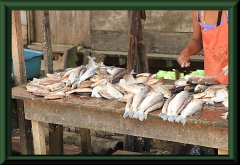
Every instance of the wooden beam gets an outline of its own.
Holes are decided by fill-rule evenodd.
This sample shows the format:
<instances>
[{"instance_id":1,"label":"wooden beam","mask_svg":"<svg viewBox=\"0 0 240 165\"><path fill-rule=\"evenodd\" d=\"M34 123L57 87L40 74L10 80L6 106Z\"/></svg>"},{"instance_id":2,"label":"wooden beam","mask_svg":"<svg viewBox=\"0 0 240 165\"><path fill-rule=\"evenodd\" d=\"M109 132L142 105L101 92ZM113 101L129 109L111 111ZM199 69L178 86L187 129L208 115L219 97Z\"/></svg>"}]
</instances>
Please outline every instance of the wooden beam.
<instances>
[{"instance_id":1,"label":"wooden beam","mask_svg":"<svg viewBox=\"0 0 240 165\"><path fill-rule=\"evenodd\" d=\"M45 10L41 11L41 16L42 36L42 41L43 51L45 66L45 75L47 75L49 73L53 73L53 62L52 58L53 58L52 52L51 35L50 23L49 16L49 12L48 10ZM50 127L49 134L49 154L52 155L63 155L63 142L62 144L63 138L63 128L61 125L53 124L50 123L49 126Z\"/></svg>"},{"instance_id":2,"label":"wooden beam","mask_svg":"<svg viewBox=\"0 0 240 165\"><path fill-rule=\"evenodd\" d=\"M20 12L19 10L13 10L12 13L12 57L14 72L14 82L16 86L20 85L27 82L26 70L25 63L23 45L23 41L21 25ZM24 109L24 105L22 100L17 100L17 108L19 124L20 137L21 147L21 153L22 155L33 154L33 141L31 129L31 121L25 119Z\"/></svg>"},{"instance_id":3,"label":"wooden beam","mask_svg":"<svg viewBox=\"0 0 240 165\"><path fill-rule=\"evenodd\" d=\"M34 146L34 151L35 155L46 155L46 149L45 140L44 125L43 123L38 121L33 120L31 121L32 123L33 136Z\"/></svg>"},{"instance_id":4,"label":"wooden beam","mask_svg":"<svg viewBox=\"0 0 240 165\"><path fill-rule=\"evenodd\" d=\"M90 129L82 128L80 128L81 143L82 151L83 155L92 155L93 153L91 145L91 140Z\"/></svg>"}]
</instances>

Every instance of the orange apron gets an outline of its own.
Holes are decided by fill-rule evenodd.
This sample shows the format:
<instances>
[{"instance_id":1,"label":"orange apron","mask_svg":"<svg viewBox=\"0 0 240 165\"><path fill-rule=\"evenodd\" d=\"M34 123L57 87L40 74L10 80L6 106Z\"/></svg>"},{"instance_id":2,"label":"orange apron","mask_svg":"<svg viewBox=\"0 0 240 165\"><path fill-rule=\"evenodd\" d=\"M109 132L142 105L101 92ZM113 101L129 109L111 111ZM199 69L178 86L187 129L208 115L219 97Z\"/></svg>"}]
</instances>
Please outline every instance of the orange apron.
<instances>
[{"instance_id":1,"label":"orange apron","mask_svg":"<svg viewBox=\"0 0 240 165\"><path fill-rule=\"evenodd\" d=\"M222 13L223 13L224 23L212 29L205 31L203 29L203 24L201 25L202 29L203 51L204 49L204 70L205 76L215 76L220 74L225 66L228 65L228 22L226 16L226 12L224 9ZM228 76L224 75L225 76L220 76L216 78L222 84L228 84ZM204 15L202 17L202 22L206 21L205 20L205 12L207 11L204 11Z\"/></svg>"}]
</instances>

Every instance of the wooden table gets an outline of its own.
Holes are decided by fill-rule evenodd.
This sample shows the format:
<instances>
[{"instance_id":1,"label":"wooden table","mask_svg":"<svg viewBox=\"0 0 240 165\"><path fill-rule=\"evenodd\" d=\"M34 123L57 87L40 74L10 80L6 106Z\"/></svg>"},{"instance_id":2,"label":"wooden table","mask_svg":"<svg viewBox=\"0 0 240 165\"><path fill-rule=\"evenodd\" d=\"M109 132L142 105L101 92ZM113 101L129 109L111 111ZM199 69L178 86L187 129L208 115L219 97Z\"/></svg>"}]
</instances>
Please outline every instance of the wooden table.
<instances>
[{"instance_id":1,"label":"wooden table","mask_svg":"<svg viewBox=\"0 0 240 165\"><path fill-rule=\"evenodd\" d=\"M202 112L187 118L187 123L183 126L182 123L163 121L163 119L158 117L160 109L149 114L147 119L143 121L127 117L128 118L123 118L125 104L115 99L109 100L102 98L92 98L88 96L84 96L73 94L63 99L53 100L46 100L41 97L36 96L31 93L26 91L25 84L12 88L12 98L23 100L24 104L25 118L32 121L32 128L34 143L34 148L35 154L42 154L46 153L44 132L43 131L43 123L52 123L62 125L66 125L78 127L117 133L150 138L203 146L224 150L228 150L228 120L221 119L221 114L228 111L228 109L222 106L211 106L205 105Z\"/></svg>"}]
</instances>

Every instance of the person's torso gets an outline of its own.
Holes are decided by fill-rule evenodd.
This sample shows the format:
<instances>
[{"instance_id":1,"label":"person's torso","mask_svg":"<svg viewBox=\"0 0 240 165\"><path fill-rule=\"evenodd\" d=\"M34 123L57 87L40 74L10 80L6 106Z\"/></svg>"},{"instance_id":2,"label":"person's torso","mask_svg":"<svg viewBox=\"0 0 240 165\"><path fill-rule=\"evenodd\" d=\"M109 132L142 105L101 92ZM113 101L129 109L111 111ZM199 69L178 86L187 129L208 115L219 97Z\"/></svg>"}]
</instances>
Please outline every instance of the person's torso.
<instances>
[{"instance_id":1,"label":"person's torso","mask_svg":"<svg viewBox=\"0 0 240 165\"><path fill-rule=\"evenodd\" d=\"M209 24L205 23L204 25L203 23L203 29L204 31L212 29L216 27L217 26L216 22L215 24ZM201 22L200 18L203 13L203 11L202 10L198 10L197 13L197 20L199 25L201 26L202 22ZM228 10L226 10L226 16L228 20ZM226 21L222 20L220 23L220 25L224 23ZM216 20L217 22L217 19Z\"/></svg>"}]
</instances>

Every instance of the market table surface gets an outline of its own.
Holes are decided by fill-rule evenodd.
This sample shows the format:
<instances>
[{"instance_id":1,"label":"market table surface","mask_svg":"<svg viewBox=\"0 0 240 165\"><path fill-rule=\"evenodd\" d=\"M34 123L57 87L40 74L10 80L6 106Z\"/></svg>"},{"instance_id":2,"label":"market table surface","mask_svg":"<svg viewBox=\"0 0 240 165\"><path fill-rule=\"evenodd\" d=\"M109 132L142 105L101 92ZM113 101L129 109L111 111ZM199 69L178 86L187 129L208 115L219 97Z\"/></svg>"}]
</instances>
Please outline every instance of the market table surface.
<instances>
[{"instance_id":1,"label":"market table surface","mask_svg":"<svg viewBox=\"0 0 240 165\"><path fill-rule=\"evenodd\" d=\"M42 154L44 149L45 139L41 137L43 128L41 128L43 123L52 123L62 125L66 125L78 127L130 135L164 140L215 148L222 150L228 150L228 120L221 119L221 114L227 112L227 108L220 105L216 106L204 105L203 110L199 113L188 117L185 126L181 123L165 121L157 115L162 111L159 109L149 113L147 119L143 121L137 119L126 117L128 118L123 118L126 103L122 103L115 99L110 100L102 98L93 98L88 95L81 95L73 94L63 99L51 100L47 100L42 97L36 96L26 90L26 84L15 87L12 88L12 99L19 99L24 101L25 118L32 121L32 130L34 139L34 146L35 154Z\"/></svg>"}]
</instances>

